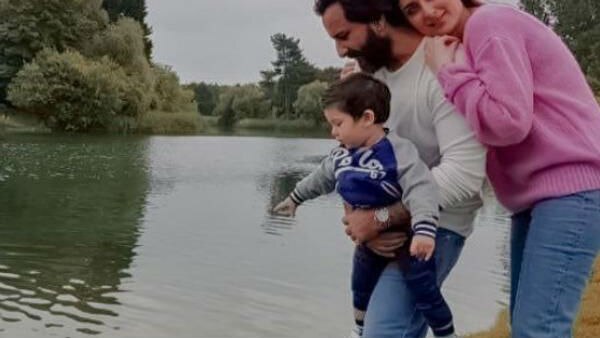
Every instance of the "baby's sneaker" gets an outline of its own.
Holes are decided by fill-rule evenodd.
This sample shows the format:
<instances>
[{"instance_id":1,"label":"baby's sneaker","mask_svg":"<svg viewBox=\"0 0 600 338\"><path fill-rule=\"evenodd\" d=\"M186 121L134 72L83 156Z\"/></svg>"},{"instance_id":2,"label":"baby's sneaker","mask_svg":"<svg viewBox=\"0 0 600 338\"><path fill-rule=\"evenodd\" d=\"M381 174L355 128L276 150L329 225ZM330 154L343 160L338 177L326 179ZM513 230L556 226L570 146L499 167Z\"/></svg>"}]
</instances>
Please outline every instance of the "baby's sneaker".
<instances>
[{"instance_id":1,"label":"baby's sneaker","mask_svg":"<svg viewBox=\"0 0 600 338\"><path fill-rule=\"evenodd\" d=\"M361 338L363 333L363 327L358 325L355 325L353 329L351 331L348 337L349 338Z\"/></svg>"}]
</instances>

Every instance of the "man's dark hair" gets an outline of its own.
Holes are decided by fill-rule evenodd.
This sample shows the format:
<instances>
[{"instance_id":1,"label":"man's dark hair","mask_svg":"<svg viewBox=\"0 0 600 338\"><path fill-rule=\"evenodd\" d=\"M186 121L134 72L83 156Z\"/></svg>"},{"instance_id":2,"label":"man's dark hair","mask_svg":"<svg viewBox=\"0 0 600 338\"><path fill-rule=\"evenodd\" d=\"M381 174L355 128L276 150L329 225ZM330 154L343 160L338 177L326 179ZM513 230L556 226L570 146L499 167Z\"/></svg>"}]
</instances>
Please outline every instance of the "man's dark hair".
<instances>
[{"instance_id":1,"label":"man's dark hair","mask_svg":"<svg viewBox=\"0 0 600 338\"><path fill-rule=\"evenodd\" d=\"M387 23L396 27L413 28L400 8L398 0L315 0L314 6L314 10L320 17L333 4L338 3L342 6L347 20L351 22L368 23L378 22L383 16ZM468 8L476 7L482 5L481 0L461 0L464 6Z\"/></svg>"},{"instance_id":2,"label":"man's dark hair","mask_svg":"<svg viewBox=\"0 0 600 338\"><path fill-rule=\"evenodd\" d=\"M476 7L482 5L482 2L479 0L461 0L464 6L468 8Z\"/></svg>"},{"instance_id":3,"label":"man's dark hair","mask_svg":"<svg viewBox=\"0 0 600 338\"><path fill-rule=\"evenodd\" d=\"M386 84L366 73L354 73L343 79L339 80L330 86L324 94L322 99L323 107L328 108L335 108L352 116L355 121L364 115L365 110L369 109L373 111L375 116L375 123L379 124L387 121L390 113L390 108L391 94Z\"/></svg>"},{"instance_id":4,"label":"man's dark hair","mask_svg":"<svg viewBox=\"0 0 600 338\"><path fill-rule=\"evenodd\" d=\"M346 19L352 22L367 23L365 24L377 22L384 16L386 22L392 26L399 27L412 28L406 19L397 3L399 0L315 0L314 11L321 17L327 9L333 4L338 3L342 6Z\"/></svg>"}]
</instances>

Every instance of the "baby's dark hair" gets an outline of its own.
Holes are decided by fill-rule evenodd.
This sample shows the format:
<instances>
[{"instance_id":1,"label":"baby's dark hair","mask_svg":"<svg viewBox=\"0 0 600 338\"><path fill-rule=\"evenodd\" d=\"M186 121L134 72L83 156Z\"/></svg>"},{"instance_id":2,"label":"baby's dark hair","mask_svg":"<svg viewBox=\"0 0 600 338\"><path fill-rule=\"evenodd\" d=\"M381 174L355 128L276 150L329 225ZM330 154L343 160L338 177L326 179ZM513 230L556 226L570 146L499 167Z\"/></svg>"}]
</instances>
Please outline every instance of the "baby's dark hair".
<instances>
[{"instance_id":1,"label":"baby's dark hair","mask_svg":"<svg viewBox=\"0 0 600 338\"><path fill-rule=\"evenodd\" d=\"M390 113L390 108L391 94L386 84L370 75L365 73L354 73L343 79L339 80L330 86L324 94L322 101L324 108L335 108L352 116L356 120L363 116L364 111L368 109L373 110L375 117L375 123L382 124L386 122Z\"/></svg>"}]
</instances>

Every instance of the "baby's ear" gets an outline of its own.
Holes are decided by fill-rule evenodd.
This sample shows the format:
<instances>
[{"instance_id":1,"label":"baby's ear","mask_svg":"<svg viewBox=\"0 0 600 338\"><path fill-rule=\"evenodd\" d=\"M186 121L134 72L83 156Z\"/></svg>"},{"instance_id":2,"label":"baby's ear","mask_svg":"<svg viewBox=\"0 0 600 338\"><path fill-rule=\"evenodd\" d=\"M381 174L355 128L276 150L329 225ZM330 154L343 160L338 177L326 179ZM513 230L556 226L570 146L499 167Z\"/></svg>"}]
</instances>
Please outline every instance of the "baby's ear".
<instances>
[{"instance_id":1,"label":"baby's ear","mask_svg":"<svg viewBox=\"0 0 600 338\"><path fill-rule=\"evenodd\" d=\"M369 124L374 124L376 119L374 111L370 109L366 109L363 113L362 119Z\"/></svg>"}]
</instances>

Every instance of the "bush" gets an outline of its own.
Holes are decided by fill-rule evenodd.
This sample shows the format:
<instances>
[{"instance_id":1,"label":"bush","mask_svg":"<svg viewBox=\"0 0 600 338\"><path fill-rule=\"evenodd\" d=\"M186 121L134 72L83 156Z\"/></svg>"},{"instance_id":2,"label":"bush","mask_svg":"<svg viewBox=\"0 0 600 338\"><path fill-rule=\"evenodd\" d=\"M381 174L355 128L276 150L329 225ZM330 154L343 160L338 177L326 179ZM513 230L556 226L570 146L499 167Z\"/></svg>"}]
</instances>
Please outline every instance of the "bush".
<instances>
[{"instance_id":1,"label":"bush","mask_svg":"<svg viewBox=\"0 0 600 338\"><path fill-rule=\"evenodd\" d=\"M122 69L118 65L106 58L95 61L88 60L76 51L68 51L64 53L59 53L53 50L47 49L39 53L33 61L22 68L9 86L8 99L17 107L38 115L53 129L69 131L86 131L94 129L106 129L113 119L124 112L128 102L125 101L126 94L132 90L133 85Z\"/></svg>"}]
</instances>

